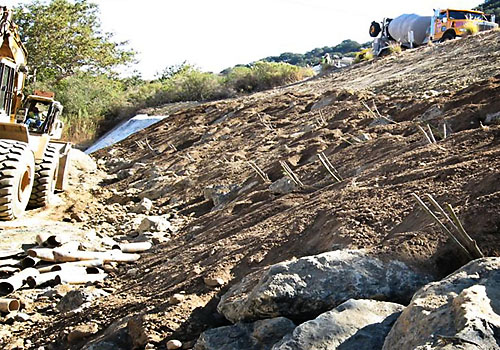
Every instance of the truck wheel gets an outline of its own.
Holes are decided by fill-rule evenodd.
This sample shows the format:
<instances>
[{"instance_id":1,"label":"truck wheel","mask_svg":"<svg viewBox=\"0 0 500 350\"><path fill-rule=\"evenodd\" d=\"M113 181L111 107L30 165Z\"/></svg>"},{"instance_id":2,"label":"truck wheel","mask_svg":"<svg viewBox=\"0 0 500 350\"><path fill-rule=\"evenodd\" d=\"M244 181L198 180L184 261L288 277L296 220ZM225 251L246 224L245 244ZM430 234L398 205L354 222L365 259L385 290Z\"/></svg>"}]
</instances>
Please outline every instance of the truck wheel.
<instances>
[{"instance_id":1,"label":"truck wheel","mask_svg":"<svg viewBox=\"0 0 500 350\"><path fill-rule=\"evenodd\" d=\"M381 28L380 24L374 21L373 21L370 26L369 33L371 37L377 37L380 33L381 32Z\"/></svg>"},{"instance_id":2,"label":"truck wheel","mask_svg":"<svg viewBox=\"0 0 500 350\"><path fill-rule=\"evenodd\" d=\"M27 206L33 186L35 165L33 152L29 148L27 143L18 141L1 139L0 142L0 220L11 220L21 217Z\"/></svg>"},{"instance_id":3,"label":"truck wheel","mask_svg":"<svg viewBox=\"0 0 500 350\"><path fill-rule=\"evenodd\" d=\"M446 32L442 37L440 40L440 42L443 42L449 40L455 39L456 35L452 32Z\"/></svg>"},{"instance_id":4,"label":"truck wheel","mask_svg":"<svg viewBox=\"0 0 500 350\"><path fill-rule=\"evenodd\" d=\"M58 167L59 163L59 158L55 147L48 145L42 159L35 162L35 175L33 188L31 196L29 200L29 207L41 207L49 205L53 202L55 187L57 180Z\"/></svg>"}]
</instances>

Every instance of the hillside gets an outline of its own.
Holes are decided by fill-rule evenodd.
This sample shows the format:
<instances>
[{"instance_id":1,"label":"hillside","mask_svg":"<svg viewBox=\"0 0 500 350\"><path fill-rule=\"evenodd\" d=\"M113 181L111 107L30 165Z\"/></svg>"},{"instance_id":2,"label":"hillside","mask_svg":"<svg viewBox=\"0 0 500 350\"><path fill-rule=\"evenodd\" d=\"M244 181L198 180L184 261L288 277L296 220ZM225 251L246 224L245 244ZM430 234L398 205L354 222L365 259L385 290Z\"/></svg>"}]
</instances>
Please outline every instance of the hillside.
<instances>
[{"instance_id":1,"label":"hillside","mask_svg":"<svg viewBox=\"0 0 500 350\"><path fill-rule=\"evenodd\" d=\"M15 326L16 336L48 349L130 349L130 338L137 339L128 321L133 316L141 315L140 328L153 348L165 349L165 340L180 339L190 349L202 331L231 323L216 310L221 297L244 278L253 285L269 265L297 258L345 249L365 249L368 255L385 261L400 260L417 272L438 280L459 268L469 260L417 205L410 193L431 194L439 202L452 204L469 233L486 256L500 257L500 125L487 125L486 120L500 111L500 31L495 31L418 49L364 63L311 80L242 97L202 104L180 110L161 121L111 147L97 152L94 156L101 169L109 174L92 193L96 200L89 202L69 197L74 203L65 214L82 230L96 229L98 236L130 241L145 237L137 233L138 222L144 217L131 211L144 197L153 200L152 214L168 217L174 228L134 265L119 265L103 285L111 294L76 314L64 315L48 312L37 319L37 327ZM269 185L285 177L279 161L285 161L303 184L281 194ZM65 337L76 325L94 323L99 331L95 336L67 345ZM317 156L322 151L344 180L337 183L322 165ZM430 145L417 126L433 129L438 142ZM248 162L254 162L269 178L269 184L258 176ZM318 315L312 312L292 318L297 324ZM178 292L184 295L181 302L173 303L171 298ZM50 300L44 303L38 310L50 310ZM161 115L162 107L149 111Z\"/></svg>"}]
</instances>

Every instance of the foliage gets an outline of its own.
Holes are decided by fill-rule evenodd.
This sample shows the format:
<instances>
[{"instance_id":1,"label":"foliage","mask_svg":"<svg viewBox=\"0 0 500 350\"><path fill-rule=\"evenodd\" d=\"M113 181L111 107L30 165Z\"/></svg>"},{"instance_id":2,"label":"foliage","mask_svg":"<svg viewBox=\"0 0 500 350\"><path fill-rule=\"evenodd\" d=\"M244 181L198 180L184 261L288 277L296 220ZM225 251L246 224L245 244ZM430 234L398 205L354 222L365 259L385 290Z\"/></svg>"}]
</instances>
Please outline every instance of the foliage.
<instances>
[{"instance_id":1,"label":"foliage","mask_svg":"<svg viewBox=\"0 0 500 350\"><path fill-rule=\"evenodd\" d=\"M320 64L321 59L327 52L332 56L336 55L339 56L352 56L363 47L372 43L359 44L355 41L347 39L335 46L329 47L316 48L304 54L299 54L287 52L280 55L264 58L263 61L276 62L282 62L304 67L307 66L314 66Z\"/></svg>"},{"instance_id":2,"label":"foliage","mask_svg":"<svg viewBox=\"0 0 500 350\"><path fill-rule=\"evenodd\" d=\"M258 91L271 88L276 86L283 85L307 78L313 75L312 70L284 63L280 63L260 61L248 67L235 67L227 73L226 85L238 92L247 92Z\"/></svg>"},{"instance_id":3,"label":"foliage","mask_svg":"<svg viewBox=\"0 0 500 350\"><path fill-rule=\"evenodd\" d=\"M129 63L133 60L134 52L124 48L125 43L117 43L112 40L112 35L108 33L103 33L98 15L98 6L85 0L77 0L73 2L66 0L53 0L48 3L37 0L33 0L28 3L20 5L14 9L15 22L19 27L20 36L28 51L29 66L37 70L38 79L45 81L53 80L57 82L65 78L76 74L81 71L87 71L97 73L110 73L112 69L118 65Z\"/></svg>"},{"instance_id":4,"label":"foliage","mask_svg":"<svg viewBox=\"0 0 500 350\"><path fill-rule=\"evenodd\" d=\"M388 48L390 53L401 53L402 51L401 45L397 43L391 43Z\"/></svg>"},{"instance_id":5,"label":"foliage","mask_svg":"<svg viewBox=\"0 0 500 350\"><path fill-rule=\"evenodd\" d=\"M374 57L372 49L364 49L359 52L356 55L354 62L356 63L360 63L360 62L372 60Z\"/></svg>"},{"instance_id":6,"label":"foliage","mask_svg":"<svg viewBox=\"0 0 500 350\"><path fill-rule=\"evenodd\" d=\"M500 24L500 0L488 0L482 4L475 8L488 14L492 14L496 16L496 22Z\"/></svg>"},{"instance_id":7,"label":"foliage","mask_svg":"<svg viewBox=\"0 0 500 350\"><path fill-rule=\"evenodd\" d=\"M470 22L466 22L463 27L466 31L467 35L474 35L478 33L479 31L479 27L476 23Z\"/></svg>"}]
</instances>

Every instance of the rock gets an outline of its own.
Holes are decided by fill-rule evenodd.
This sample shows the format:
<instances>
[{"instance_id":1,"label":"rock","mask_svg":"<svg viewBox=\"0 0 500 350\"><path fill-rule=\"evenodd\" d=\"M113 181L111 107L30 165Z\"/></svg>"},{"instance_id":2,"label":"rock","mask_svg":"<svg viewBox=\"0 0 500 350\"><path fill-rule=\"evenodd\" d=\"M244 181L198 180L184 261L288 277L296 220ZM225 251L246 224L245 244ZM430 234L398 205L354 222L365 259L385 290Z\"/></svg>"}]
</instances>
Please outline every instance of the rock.
<instances>
[{"instance_id":1,"label":"rock","mask_svg":"<svg viewBox=\"0 0 500 350\"><path fill-rule=\"evenodd\" d=\"M92 293L84 289L75 290L69 291L66 295L62 297L58 304L56 305L56 309L63 313L65 313L79 308L90 303L93 299Z\"/></svg>"},{"instance_id":2,"label":"rock","mask_svg":"<svg viewBox=\"0 0 500 350\"><path fill-rule=\"evenodd\" d=\"M153 204L151 200L147 198L143 198L141 202L136 205L132 210L132 212L140 214L148 213L152 208Z\"/></svg>"},{"instance_id":3,"label":"rock","mask_svg":"<svg viewBox=\"0 0 500 350\"><path fill-rule=\"evenodd\" d=\"M387 125L391 124L390 120L392 120L391 118L387 117L387 119L385 118L377 118L372 121L369 125L369 127L385 125Z\"/></svg>"},{"instance_id":4,"label":"rock","mask_svg":"<svg viewBox=\"0 0 500 350\"><path fill-rule=\"evenodd\" d=\"M204 280L205 286L206 284L209 288L210 287L214 288L223 286L225 283L225 282L222 278L218 277L217 278L205 277Z\"/></svg>"},{"instance_id":5,"label":"rock","mask_svg":"<svg viewBox=\"0 0 500 350\"><path fill-rule=\"evenodd\" d=\"M437 349L498 349L500 342L500 257L492 257L474 260L441 281L431 283L425 286L415 294L409 306L404 310L386 339L384 345L383 350L399 349L403 350L408 349L430 350Z\"/></svg>"},{"instance_id":6,"label":"rock","mask_svg":"<svg viewBox=\"0 0 500 350\"><path fill-rule=\"evenodd\" d=\"M168 350L173 350L182 348L182 342L181 342L178 340L169 340L166 345Z\"/></svg>"},{"instance_id":7,"label":"rock","mask_svg":"<svg viewBox=\"0 0 500 350\"><path fill-rule=\"evenodd\" d=\"M141 315L130 319L127 324L128 333L130 337L132 344L132 349L138 349L143 348L149 341L148 336L144 327L144 316Z\"/></svg>"},{"instance_id":8,"label":"rock","mask_svg":"<svg viewBox=\"0 0 500 350\"><path fill-rule=\"evenodd\" d=\"M237 196L240 189L239 185L233 185L229 186L216 186L208 187L204 189L203 194L206 200L211 200L214 205L214 209L219 209L232 200Z\"/></svg>"},{"instance_id":9,"label":"rock","mask_svg":"<svg viewBox=\"0 0 500 350\"><path fill-rule=\"evenodd\" d=\"M284 177L274 182L269 186L269 190L272 192L276 194L287 194L293 192L297 187L297 185L287 176Z\"/></svg>"},{"instance_id":10,"label":"rock","mask_svg":"<svg viewBox=\"0 0 500 350\"><path fill-rule=\"evenodd\" d=\"M25 313L21 312L12 312L6 316L5 321L6 324L11 324L15 322L26 322L30 320L31 318L31 316Z\"/></svg>"},{"instance_id":11,"label":"rock","mask_svg":"<svg viewBox=\"0 0 500 350\"><path fill-rule=\"evenodd\" d=\"M251 320L281 316L290 317L312 318L341 304L350 299L375 299L403 303L407 303L415 291L430 280L427 276L417 274L400 261L383 262L367 255L363 250L339 250L272 265L256 284L250 276L231 288L222 298L218 306L218 311L231 321Z\"/></svg>"},{"instance_id":12,"label":"rock","mask_svg":"<svg viewBox=\"0 0 500 350\"><path fill-rule=\"evenodd\" d=\"M185 300L185 295L181 294L174 294L173 296L169 298L169 304L174 305L180 304L181 302Z\"/></svg>"},{"instance_id":13,"label":"rock","mask_svg":"<svg viewBox=\"0 0 500 350\"><path fill-rule=\"evenodd\" d=\"M135 171L134 170L129 168L130 169L123 169L117 172L116 174L116 178L121 181L122 180L126 179L134 175Z\"/></svg>"},{"instance_id":14,"label":"rock","mask_svg":"<svg viewBox=\"0 0 500 350\"><path fill-rule=\"evenodd\" d=\"M145 218L144 218L138 228L139 233L150 232L164 232L170 230L171 226L171 224L165 217L161 216L149 216Z\"/></svg>"},{"instance_id":15,"label":"rock","mask_svg":"<svg viewBox=\"0 0 500 350\"><path fill-rule=\"evenodd\" d=\"M319 350L326 349L333 350L337 349L348 350L368 349L375 350L382 349L385 338L399 315L405 306L399 304L369 300L357 300L351 299L331 311L322 314L313 320L303 323L294 330L292 334L285 336L282 341L273 346L272 350Z\"/></svg>"},{"instance_id":16,"label":"rock","mask_svg":"<svg viewBox=\"0 0 500 350\"><path fill-rule=\"evenodd\" d=\"M427 109L418 119L417 117L418 120L427 121L432 120L442 115L443 113L442 107L439 105L434 105Z\"/></svg>"},{"instance_id":17,"label":"rock","mask_svg":"<svg viewBox=\"0 0 500 350\"><path fill-rule=\"evenodd\" d=\"M67 336L67 340L69 344L74 344L97 333L99 329L98 325L94 323L89 323L91 324L87 324L76 326Z\"/></svg>"},{"instance_id":18,"label":"rock","mask_svg":"<svg viewBox=\"0 0 500 350\"><path fill-rule=\"evenodd\" d=\"M496 124L500 124L500 111L495 113L489 114L487 115L484 123L487 125Z\"/></svg>"},{"instance_id":19,"label":"rock","mask_svg":"<svg viewBox=\"0 0 500 350\"><path fill-rule=\"evenodd\" d=\"M89 216L84 212L72 212L70 215L70 219L76 222L80 222L79 223L88 221L89 220Z\"/></svg>"},{"instance_id":20,"label":"rock","mask_svg":"<svg viewBox=\"0 0 500 350\"><path fill-rule=\"evenodd\" d=\"M337 100L337 96L335 95L327 95L322 98L311 106L311 111L321 109L332 104Z\"/></svg>"},{"instance_id":21,"label":"rock","mask_svg":"<svg viewBox=\"0 0 500 350\"><path fill-rule=\"evenodd\" d=\"M262 320L251 323L238 323L232 326L227 326L208 330L202 333L195 345L194 350L268 350L284 336L292 331L295 327L294 323L286 318L281 317L277 318Z\"/></svg>"}]
</instances>

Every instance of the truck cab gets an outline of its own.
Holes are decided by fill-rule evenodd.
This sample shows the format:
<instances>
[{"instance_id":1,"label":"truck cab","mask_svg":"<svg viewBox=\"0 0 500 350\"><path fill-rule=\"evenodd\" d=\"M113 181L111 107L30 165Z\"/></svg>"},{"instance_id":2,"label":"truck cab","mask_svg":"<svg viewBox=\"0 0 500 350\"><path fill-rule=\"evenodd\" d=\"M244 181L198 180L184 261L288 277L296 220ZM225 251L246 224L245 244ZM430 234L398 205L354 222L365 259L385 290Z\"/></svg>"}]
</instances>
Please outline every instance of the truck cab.
<instances>
[{"instance_id":1,"label":"truck cab","mask_svg":"<svg viewBox=\"0 0 500 350\"><path fill-rule=\"evenodd\" d=\"M432 33L431 31L432 40L437 41L444 41L467 35L468 31L467 27L471 25L477 26L478 30L481 31L489 30L495 28L497 25L488 20L483 12L470 10L465 10L446 9L442 10L436 10L431 27Z\"/></svg>"}]
</instances>

